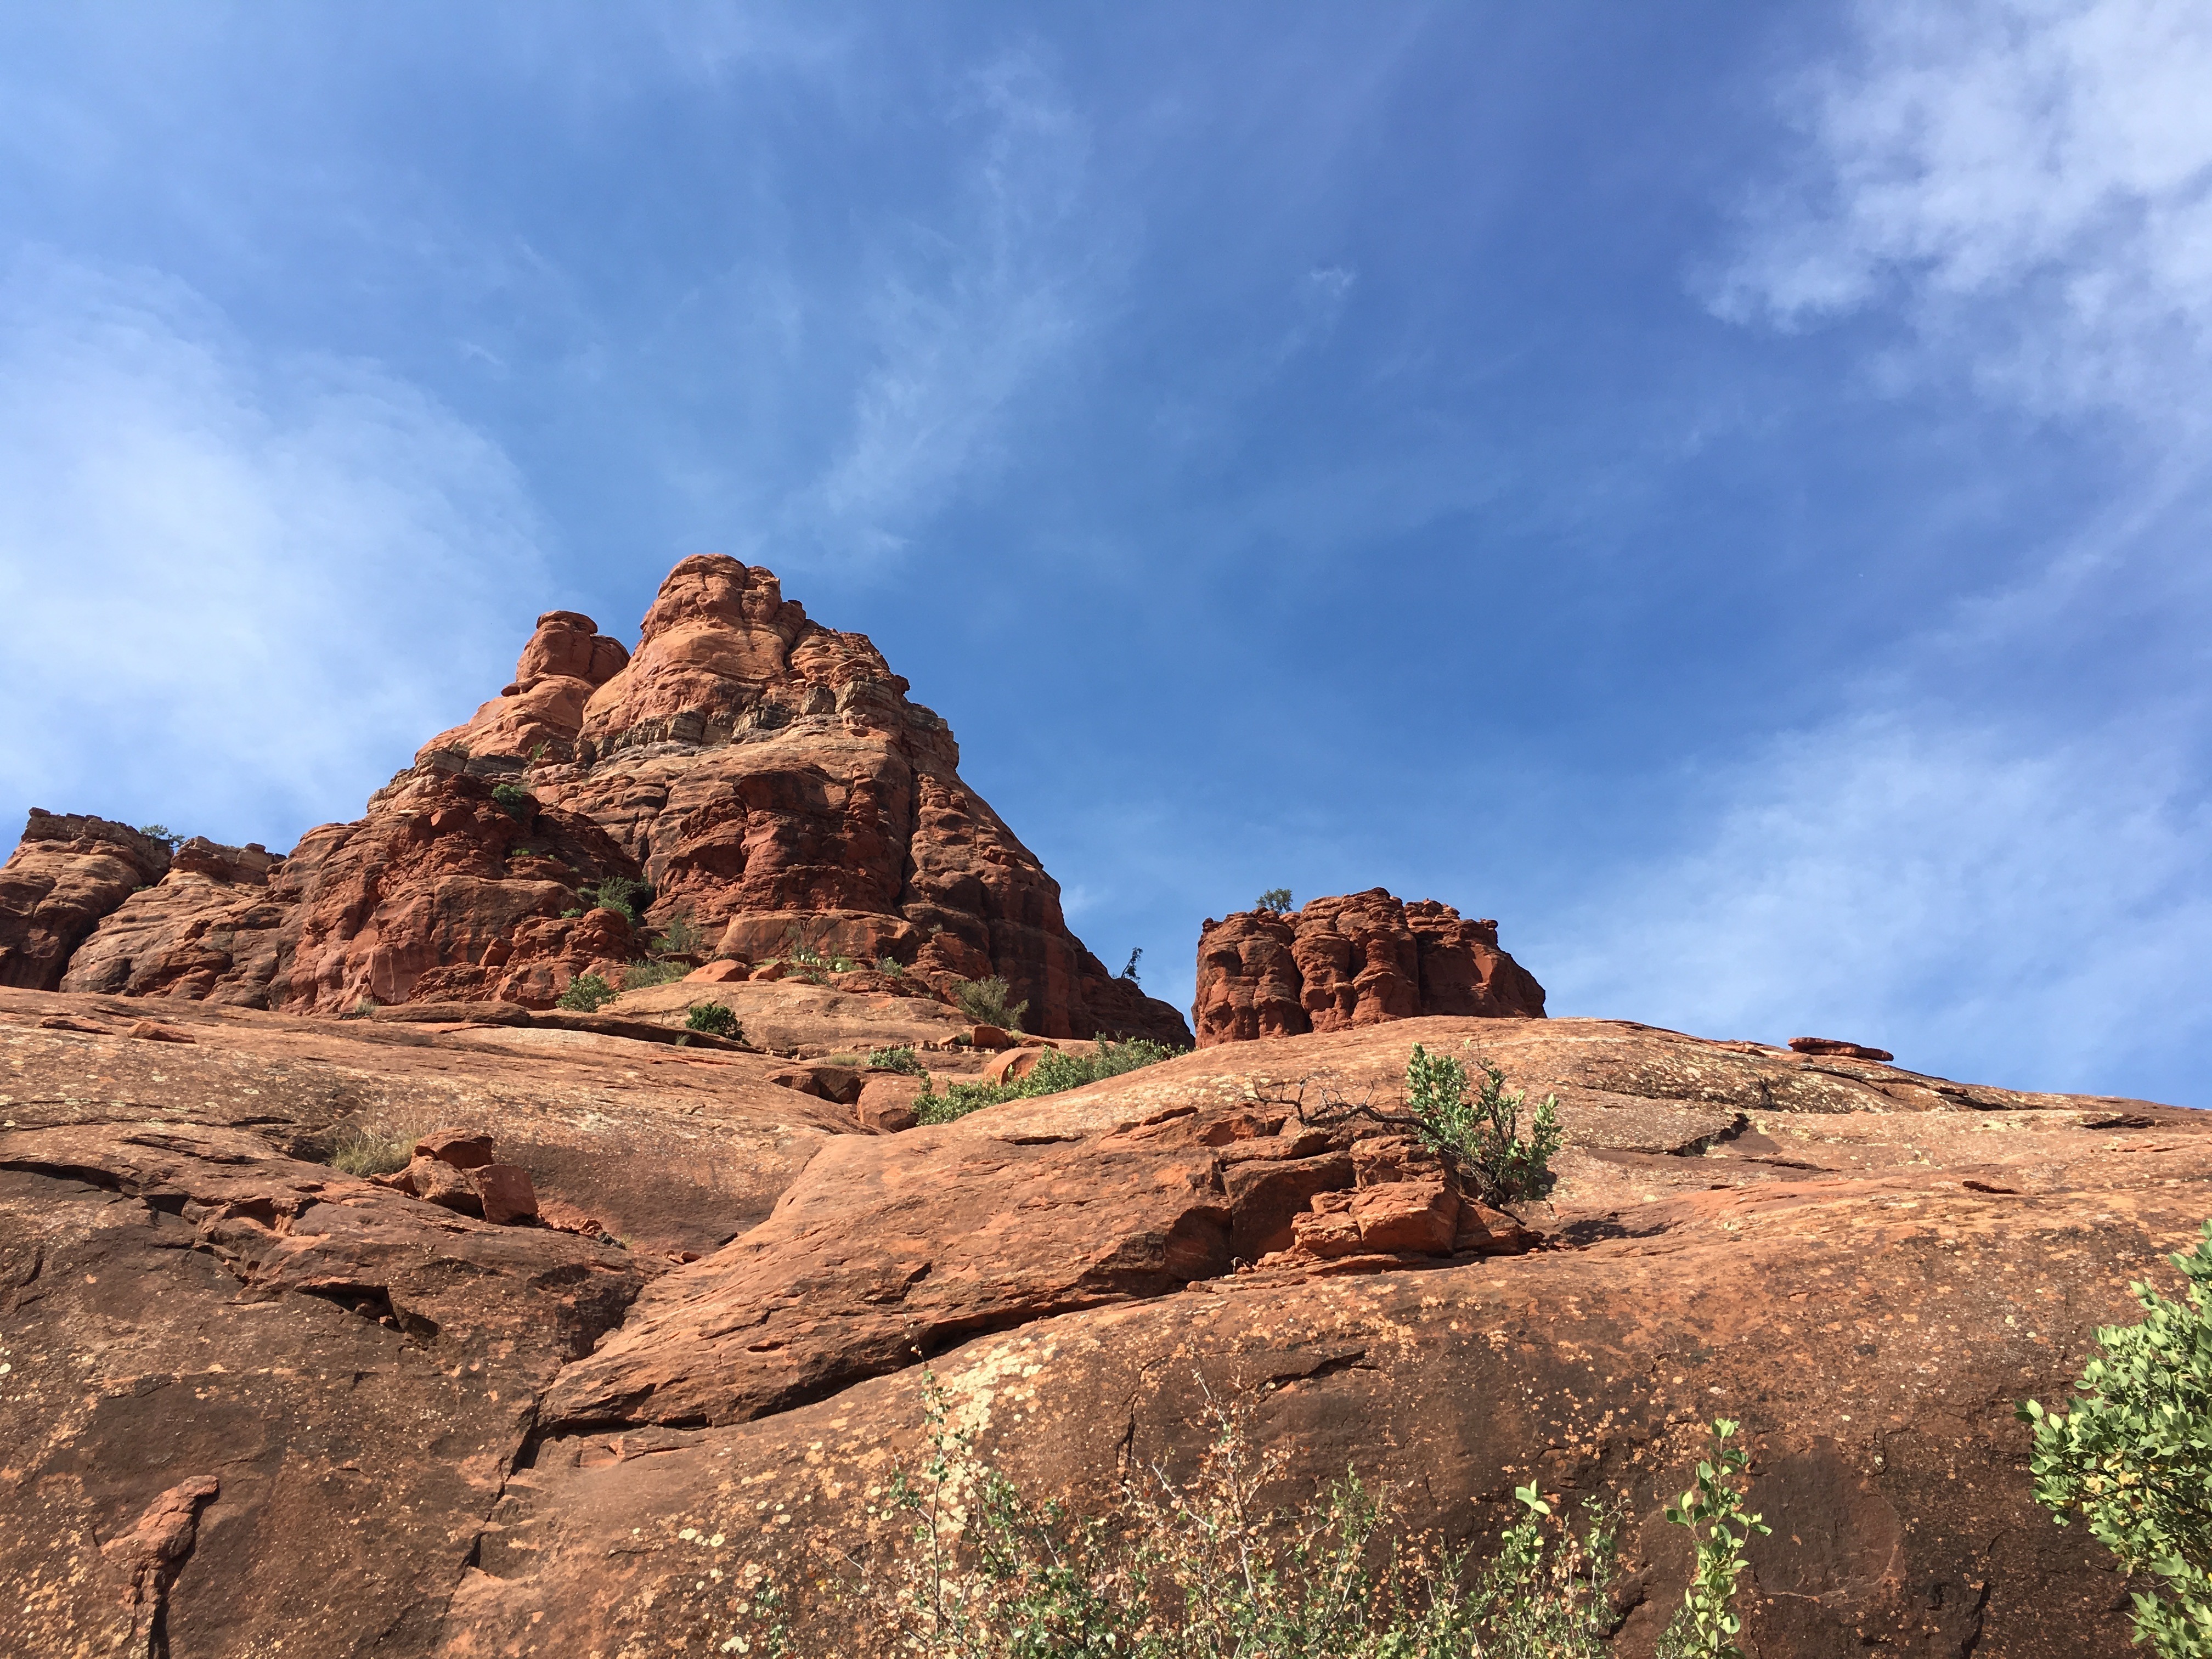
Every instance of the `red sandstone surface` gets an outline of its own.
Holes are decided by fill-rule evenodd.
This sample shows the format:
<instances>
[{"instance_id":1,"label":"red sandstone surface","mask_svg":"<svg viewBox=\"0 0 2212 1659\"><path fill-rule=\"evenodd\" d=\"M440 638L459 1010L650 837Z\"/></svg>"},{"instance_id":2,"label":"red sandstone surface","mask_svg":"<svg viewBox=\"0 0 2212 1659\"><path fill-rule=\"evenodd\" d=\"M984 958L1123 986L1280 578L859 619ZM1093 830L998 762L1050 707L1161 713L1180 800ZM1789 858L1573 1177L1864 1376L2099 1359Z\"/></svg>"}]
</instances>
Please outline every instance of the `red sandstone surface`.
<instances>
[{"instance_id":1,"label":"red sandstone surface","mask_svg":"<svg viewBox=\"0 0 2212 1659\"><path fill-rule=\"evenodd\" d=\"M1659 1507L1681 1487L1710 1416L1741 1418L1753 1455L1749 1501L1778 1524L1746 1575L1747 1648L1764 1659L1887 1651L2055 1659L2130 1651L2115 1577L2032 1504L2014 1399L2061 1397L2100 1323L2130 1316L2126 1285L2190 1238L2212 1194L2212 1122L2175 1108L1960 1085L1851 1056L1706 1041L1623 1022L1428 1017L1217 1046L1074 1091L990 1108L943 1127L884 1133L911 1078L675 1042L661 1026L482 1002L401 1007L344 1020L174 1000L5 990L0 1007L0 1651L126 1652L158 1623L174 1659L291 1651L434 1656L714 1651L738 1632L733 1583L754 1564L804 1586L873 1534L866 1493L919 1443L918 1353L1005 1468L1036 1490L1102 1503L1133 1457L1184 1468L1207 1437L1206 1394L1244 1401L1261 1437L1286 1455L1283 1502L1353 1463L1407 1495L1417 1521L1488 1551L1522 1481L1628 1502L1621 1655L1645 1656L1689 1565ZM1550 1201L1491 1210L1404 1137L1321 1108L1394 1090L1413 1042L1498 1064L1514 1087L1558 1096L1568 1139ZM769 982L823 1034L927 1001ZM882 1641L810 1591L797 1604L801 1652L872 1654ZM405 1176L353 1177L323 1161L349 1136L398 1137ZM539 1212L491 1206L514 1170ZM951 1048L927 1054L976 1076L985 1058Z\"/></svg>"},{"instance_id":2,"label":"red sandstone surface","mask_svg":"<svg viewBox=\"0 0 2212 1659\"><path fill-rule=\"evenodd\" d=\"M1206 921L1201 933L1193 1024L1200 1047L1262 1037L1328 1031L1427 1015L1541 1018L1545 1013L1542 986L1499 947L1495 921L1465 921L1452 908L1432 900L1406 903L1379 887L1363 893L1312 900L1297 913L1257 909Z\"/></svg>"}]
</instances>

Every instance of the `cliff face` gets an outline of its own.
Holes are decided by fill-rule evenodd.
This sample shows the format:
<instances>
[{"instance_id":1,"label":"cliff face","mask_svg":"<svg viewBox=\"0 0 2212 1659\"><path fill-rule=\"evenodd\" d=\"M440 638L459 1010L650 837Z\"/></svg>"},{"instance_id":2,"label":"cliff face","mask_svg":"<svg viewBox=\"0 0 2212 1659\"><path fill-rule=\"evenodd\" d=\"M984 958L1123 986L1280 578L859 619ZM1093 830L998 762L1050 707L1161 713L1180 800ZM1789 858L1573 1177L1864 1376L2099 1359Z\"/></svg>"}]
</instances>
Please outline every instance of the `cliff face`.
<instances>
[{"instance_id":1,"label":"cliff face","mask_svg":"<svg viewBox=\"0 0 2212 1659\"><path fill-rule=\"evenodd\" d=\"M1358 894L1312 900L1297 913L1253 910L1203 924L1193 1018L1199 1046L1339 1030L1429 1015L1489 1018L1543 1018L1544 988L1498 945L1496 921L1462 920L1453 908L1434 901L1403 902L1379 888Z\"/></svg>"},{"instance_id":2,"label":"cliff face","mask_svg":"<svg viewBox=\"0 0 2212 1659\"><path fill-rule=\"evenodd\" d=\"M574 611L542 616L506 688L465 724L434 738L355 823L316 829L282 860L210 844L176 867L88 831L18 854L0 899L0 972L11 984L74 989L191 998L276 1009L346 1012L360 1003L498 999L544 1007L586 969L611 972L641 946L621 915L592 907L586 890L612 876L652 885L644 931L688 920L717 954L750 963L801 945L871 964L886 957L941 991L957 981L1005 976L1033 1032L1053 1037L1129 1033L1185 1045L1191 1038L1176 1012L1111 975L1066 927L1056 884L1005 823L958 777L958 747L943 719L917 703L868 639L812 623L770 573L718 555L678 563L646 616L635 655ZM528 802L495 801L499 785L526 790Z\"/></svg>"}]
</instances>

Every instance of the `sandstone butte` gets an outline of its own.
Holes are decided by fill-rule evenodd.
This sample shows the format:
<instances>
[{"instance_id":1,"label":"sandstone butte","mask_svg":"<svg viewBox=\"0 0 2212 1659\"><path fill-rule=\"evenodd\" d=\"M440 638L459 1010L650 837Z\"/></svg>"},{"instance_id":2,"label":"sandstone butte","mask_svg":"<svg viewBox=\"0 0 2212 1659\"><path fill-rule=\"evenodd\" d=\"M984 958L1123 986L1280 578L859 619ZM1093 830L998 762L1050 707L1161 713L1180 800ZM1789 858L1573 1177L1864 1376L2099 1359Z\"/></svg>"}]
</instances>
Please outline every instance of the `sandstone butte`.
<instances>
[{"instance_id":1,"label":"sandstone butte","mask_svg":"<svg viewBox=\"0 0 2212 1659\"><path fill-rule=\"evenodd\" d=\"M1207 1400L1237 1401L1285 1464L1267 1499L1294 1504L1350 1464L1401 1494L1413 1523L1488 1553L1522 1484L1627 1504L1614 1652L1644 1659L1690 1569L1686 1541L1662 1519L1718 1414L1743 1422L1759 1538L1739 1599L1756 1659L1881 1654L2052 1659L2130 1654L2124 1588L2094 1543L2032 1504L2016 1399L2062 1400L2101 1324L2134 1317L2129 1280L2160 1283L2212 1202L2212 1138L2200 1113L2152 1103L1948 1082L1844 1040L1714 1041L1620 1020L1552 1018L1487 924L1372 892L1209 924L1200 944L1199 1049L1116 1078L898 1133L917 1080L831 1056L911 1042L942 1077L1018 1072L1025 1052L942 1046L959 1019L939 998L845 978L704 979L638 989L590 1015L544 1007L544 987L635 945L611 911L565 918L580 880L634 872L715 927L725 963L781 942L781 916L908 963L907 981L993 964L1075 1033L1133 1008L1068 939L1036 862L957 781L949 743L849 636L809 635L757 571L687 560L629 659L578 617L548 618L510 690L430 748L357 824L315 832L285 860L43 814L0 885L9 932L0 1043L0 1654L622 1658L732 1651L750 1571L797 1586L799 1653L886 1654L890 1638L811 1589L883 1534L869 1496L921 1443L924 1357L956 1415L1026 1487L1091 1508L1143 1467L1187 1470L1211 1434ZM1413 1043L1493 1064L1529 1096L1556 1095L1567 1137L1548 1200L1491 1209L1420 1146L1327 1103L1394 1100ZM887 899L821 837L909 848L908 881ZM741 1006L749 1042L676 1038L687 996ZM395 1175L352 1176L330 1160L364 1138L399 1148ZM488 787L526 778L539 819L518 842Z\"/></svg>"},{"instance_id":2,"label":"sandstone butte","mask_svg":"<svg viewBox=\"0 0 2212 1659\"><path fill-rule=\"evenodd\" d=\"M542 616L507 685L463 726L434 738L353 823L314 829L286 856L190 840L176 850L118 823L36 811L0 879L0 983L321 1014L413 1003L495 1001L550 1008L577 974L596 971L617 984L652 933L679 921L700 931L702 954L741 967L805 951L864 965L838 984L860 995L944 997L957 982L1004 976L1032 1032L1048 1037L1139 1036L1188 1046L1182 1016L1106 969L1066 927L1056 882L957 772L958 747L944 720L916 702L866 636L824 629L783 597L773 574L715 555L678 564L647 613L635 653L573 611ZM646 883L655 895L637 927L584 895L610 879ZM520 815L494 800L501 784L527 792Z\"/></svg>"}]
</instances>

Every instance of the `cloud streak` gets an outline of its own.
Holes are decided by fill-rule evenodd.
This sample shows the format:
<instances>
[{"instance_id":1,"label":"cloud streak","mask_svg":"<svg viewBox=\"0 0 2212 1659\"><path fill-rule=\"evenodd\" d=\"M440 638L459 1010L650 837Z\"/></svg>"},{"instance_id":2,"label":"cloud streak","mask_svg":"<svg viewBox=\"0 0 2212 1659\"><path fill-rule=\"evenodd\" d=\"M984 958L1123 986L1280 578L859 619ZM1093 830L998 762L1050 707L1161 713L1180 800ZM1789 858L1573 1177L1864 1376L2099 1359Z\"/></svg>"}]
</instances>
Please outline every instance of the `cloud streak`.
<instances>
[{"instance_id":1,"label":"cloud streak","mask_svg":"<svg viewBox=\"0 0 2212 1659\"><path fill-rule=\"evenodd\" d=\"M0 686L11 713L0 735L10 812L28 805L161 817L182 830L282 844L339 802L356 801L488 691L485 672L518 647L544 592L533 508L501 450L410 386L369 365L311 356L273 362L252 355L191 291L157 275L33 257L0 278L0 609L12 619Z\"/></svg>"}]
</instances>

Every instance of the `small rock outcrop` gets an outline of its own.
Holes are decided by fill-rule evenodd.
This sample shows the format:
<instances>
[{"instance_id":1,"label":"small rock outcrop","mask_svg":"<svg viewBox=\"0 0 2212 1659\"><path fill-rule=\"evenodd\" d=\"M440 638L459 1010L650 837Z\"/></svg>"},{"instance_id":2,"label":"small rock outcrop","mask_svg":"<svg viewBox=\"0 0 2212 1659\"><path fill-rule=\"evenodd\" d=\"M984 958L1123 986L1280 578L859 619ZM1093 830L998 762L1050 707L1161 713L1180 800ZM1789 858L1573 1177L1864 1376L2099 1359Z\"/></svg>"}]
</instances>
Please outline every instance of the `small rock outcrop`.
<instances>
[{"instance_id":1,"label":"small rock outcrop","mask_svg":"<svg viewBox=\"0 0 2212 1659\"><path fill-rule=\"evenodd\" d=\"M72 954L105 918L115 912L136 890L161 881L172 863L168 843L125 825L91 816L56 814L33 808L21 842L0 872L0 986L48 991L58 987Z\"/></svg>"},{"instance_id":2,"label":"small rock outcrop","mask_svg":"<svg viewBox=\"0 0 2212 1659\"><path fill-rule=\"evenodd\" d=\"M1199 945L1196 994L1192 1018L1199 1046L1350 1028L1428 1015L1542 1018L1545 993L1540 983L1499 947L1495 921L1464 921L1452 907L1431 900L1407 903L1378 887L1359 894L1315 899L1296 913L1257 909L1204 923Z\"/></svg>"}]
</instances>

